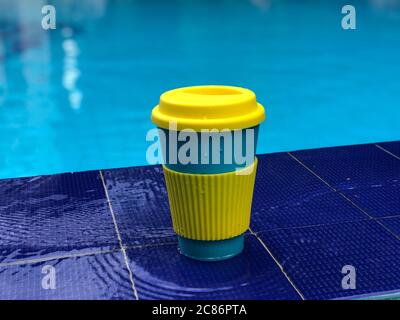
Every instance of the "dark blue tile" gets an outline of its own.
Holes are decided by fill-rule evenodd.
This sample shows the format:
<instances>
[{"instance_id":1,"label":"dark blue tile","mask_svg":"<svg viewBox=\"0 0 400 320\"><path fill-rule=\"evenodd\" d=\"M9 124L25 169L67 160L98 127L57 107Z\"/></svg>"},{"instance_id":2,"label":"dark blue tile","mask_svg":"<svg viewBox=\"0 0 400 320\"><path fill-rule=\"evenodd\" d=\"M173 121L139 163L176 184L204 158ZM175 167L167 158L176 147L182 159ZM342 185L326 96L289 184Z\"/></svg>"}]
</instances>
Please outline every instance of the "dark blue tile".
<instances>
[{"instance_id":1,"label":"dark blue tile","mask_svg":"<svg viewBox=\"0 0 400 320\"><path fill-rule=\"evenodd\" d=\"M54 255L61 256L65 254L103 250L107 249L119 248L118 241L103 187L98 172L85 172L79 173L16 179L0 180L0 262L7 262L24 259L31 259Z\"/></svg>"},{"instance_id":2,"label":"dark blue tile","mask_svg":"<svg viewBox=\"0 0 400 320\"><path fill-rule=\"evenodd\" d=\"M142 245L175 241L175 235L173 229L164 177L160 166L145 166L138 167L110 170L103 171L109 195L116 218L124 245Z\"/></svg>"},{"instance_id":3,"label":"dark blue tile","mask_svg":"<svg viewBox=\"0 0 400 320\"><path fill-rule=\"evenodd\" d=\"M295 291L276 264L267 252L253 235L247 235L244 253L232 259L219 262L203 262L192 260L183 256L178 252L177 244L169 244L131 249L127 251L134 278L134 280L140 299L299 299L299 295Z\"/></svg>"},{"instance_id":4,"label":"dark blue tile","mask_svg":"<svg viewBox=\"0 0 400 320\"><path fill-rule=\"evenodd\" d=\"M394 290L400 292L400 241L381 226L375 220L369 220L331 225L266 231L258 234L281 264L288 275L307 299L327 299L353 296L363 294L371 294ZM343 290L341 284L344 275L340 272L345 265L354 266L356 271L356 290Z\"/></svg>"},{"instance_id":5,"label":"dark blue tile","mask_svg":"<svg viewBox=\"0 0 400 320\"><path fill-rule=\"evenodd\" d=\"M399 214L399 160L372 145L333 148L297 152L293 154L339 191L335 192L296 161L285 153L260 156L252 210L252 225L306 298L338 298L400 290L400 242L388 231L367 216L339 194L343 193L354 203L376 217ZM79 173L0 181L0 287L11 289L0 293L0 298L37 298L41 299L68 298L133 298L133 292L120 256L109 258L116 271L91 257L57 259L50 263L61 267L61 290L57 293L44 290L33 283L42 279L41 268L50 262L14 265L16 260L61 256L67 254L119 248L114 226L99 174L95 172ZM172 228L167 195L161 166L148 166L104 171L104 177L124 246L138 246L127 250L140 299L164 298L173 299L295 299L300 298L271 257L253 235L246 235L246 246L243 254L231 260L215 263L193 261L180 255ZM355 265L357 272L357 289L347 291L340 288L342 277L341 269L345 264ZM396 218L379 219L394 234L399 235L400 224ZM75 279L69 268L82 279L82 287L71 287L66 284L67 277ZM106 294L103 285L112 290ZM107 254L96 257L105 260ZM88 288L86 293L82 288L85 284Z\"/></svg>"},{"instance_id":6,"label":"dark blue tile","mask_svg":"<svg viewBox=\"0 0 400 320\"><path fill-rule=\"evenodd\" d=\"M379 219L377 220L384 225L386 227L394 234L398 237L400 237L400 217L393 217L389 218L385 218Z\"/></svg>"},{"instance_id":7,"label":"dark blue tile","mask_svg":"<svg viewBox=\"0 0 400 320\"><path fill-rule=\"evenodd\" d=\"M400 141L396 141L392 142L380 143L378 145L382 147L386 150L398 157L400 157Z\"/></svg>"},{"instance_id":8,"label":"dark blue tile","mask_svg":"<svg viewBox=\"0 0 400 320\"><path fill-rule=\"evenodd\" d=\"M317 178L291 157L285 153L279 153L277 154L263 155L259 156L259 162L253 199L252 214L252 227L254 231L263 231L278 228L295 227L333 223L365 219L369 218L348 201L338 194Z\"/></svg>"},{"instance_id":9,"label":"dark blue tile","mask_svg":"<svg viewBox=\"0 0 400 320\"><path fill-rule=\"evenodd\" d=\"M118 252L104 254L58 259L33 264L13 265L0 267L0 299L24 300L81 299L133 299L135 298L127 269L126 269L122 253ZM53 272L49 273L49 268L54 267L55 282L50 282L49 278ZM55 289L48 288L50 284L55 284ZM42 288L44 283L47 289Z\"/></svg>"},{"instance_id":10,"label":"dark blue tile","mask_svg":"<svg viewBox=\"0 0 400 320\"><path fill-rule=\"evenodd\" d=\"M380 217L400 215L400 178L397 182L395 178L392 182L366 186L360 186L354 190L347 190L343 192L351 201L355 203L370 215L376 218Z\"/></svg>"},{"instance_id":11,"label":"dark blue tile","mask_svg":"<svg viewBox=\"0 0 400 320\"><path fill-rule=\"evenodd\" d=\"M400 161L372 144L373 145L362 145L309 150L294 152L293 155L333 187L343 193L353 202L367 212L371 216L378 217L400 215L400 175Z\"/></svg>"}]
</instances>

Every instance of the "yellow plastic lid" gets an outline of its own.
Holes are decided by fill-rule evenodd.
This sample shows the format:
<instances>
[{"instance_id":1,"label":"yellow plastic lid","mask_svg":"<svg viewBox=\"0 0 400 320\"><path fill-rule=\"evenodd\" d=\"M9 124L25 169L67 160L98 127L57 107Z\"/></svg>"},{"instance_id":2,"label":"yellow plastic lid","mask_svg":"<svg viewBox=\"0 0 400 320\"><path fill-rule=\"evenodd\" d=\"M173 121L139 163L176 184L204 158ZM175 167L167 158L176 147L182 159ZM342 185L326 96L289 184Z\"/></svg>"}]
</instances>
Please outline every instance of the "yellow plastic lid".
<instances>
[{"instance_id":1,"label":"yellow plastic lid","mask_svg":"<svg viewBox=\"0 0 400 320\"><path fill-rule=\"evenodd\" d=\"M201 131L201 129L241 129L255 126L262 122L265 118L265 112L263 106L256 101L256 97L253 91L244 88L231 86L209 85L205 86L196 86L180 88L168 91L161 95L159 104L152 111L151 119L153 123L162 128L168 129L171 121L177 123L177 130L188 129L192 129L196 131Z\"/></svg>"}]
</instances>

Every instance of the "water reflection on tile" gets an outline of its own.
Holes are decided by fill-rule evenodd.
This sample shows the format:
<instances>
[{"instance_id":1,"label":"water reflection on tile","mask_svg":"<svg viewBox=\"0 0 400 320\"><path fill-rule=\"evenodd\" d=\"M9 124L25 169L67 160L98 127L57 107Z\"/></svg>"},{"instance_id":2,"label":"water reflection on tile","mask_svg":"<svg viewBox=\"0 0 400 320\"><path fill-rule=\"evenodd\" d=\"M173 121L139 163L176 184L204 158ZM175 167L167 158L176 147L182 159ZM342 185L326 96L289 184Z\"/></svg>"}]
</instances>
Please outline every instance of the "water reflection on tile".
<instances>
[{"instance_id":1,"label":"water reflection on tile","mask_svg":"<svg viewBox=\"0 0 400 320\"><path fill-rule=\"evenodd\" d=\"M363 145L297 151L292 154L333 187L343 193L354 203L364 210L370 215L374 217L380 217L396 215L400 215L400 175L400 160L380 149L373 144Z\"/></svg>"},{"instance_id":2,"label":"water reflection on tile","mask_svg":"<svg viewBox=\"0 0 400 320\"><path fill-rule=\"evenodd\" d=\"M172 224L167 194L164 177L160 166L144 166L111 170L105 170L104 175L108 191L124 245L140 245L157 244L174 241L175 239L175 234L172 228Z\"/></svg>"},{"instance_id":3,"label":"water reflection on tile","mask_svg":"<svg viewBox=\"0 0 400 320\"><path fill-rule=\"evenodd\" d=\"M300 299L298 295L265 249L253 235L247 235L244 253L232 259L218 262L201 262L190 259L178 253L177 244L169 244L128 250L128 256L133 274L135 283L140 299Z\"/></svg>"},{"instance_id":4,"label":"water reflection on tile","mask_svg":"<svg viewBox=\"0 0 400 320\"><path fill-rule=\"evenodd\" d=\"M379 292L394 291L400 292L400 243L397 239L374 220L366 220L340 224L266 231L258 234L263 240L305 297L307 299L329 299L366 294L379 295ZM355 289L347 290L342 287L342 281L349 273L349 269L342 269L346 266L354 267L355 281Z\"/></svg>"},{"instance_id":5,"label":"water reflection on tile","mask_svg":"<svg viewBox=\"0 0 400 320\"><path fill-rule=\"evenodd\" d=\"M83 252L105 250L119 248L118 242L102 184L98 172L89 172L4 180L0 180L0 263L9 262L24 259L32 259L48 256L59 256Z\"/></svg>"},{"instance_id":6,"label":"water reflection on tile","mask_svg":"<svg viewBox=\"0 0 400 320\"><path fill-rule=\"evenodd\" d=\"M113 252L115 253L100 254L92 256L58 259L33 264L13 265L0 267L0 299L11 299L15 300L36 299L44 300L63 299L134 299L134 296L128 272L125 267L123 257L121 252Z\"/></svg>"},{"instance_id":7,"label":"water reflection on tile","mask_svg":"<svg viewBox=\"0 0 400 320\"><path fill-rule=\"evenodd\" d=\"M252 214L252 228L256 232L279 228L298 227L368 219L368 216L363 213L317 178L286 153L276 153L278 154L260 155L256 181L253 199Z\"/></svg>"}]
</instances>

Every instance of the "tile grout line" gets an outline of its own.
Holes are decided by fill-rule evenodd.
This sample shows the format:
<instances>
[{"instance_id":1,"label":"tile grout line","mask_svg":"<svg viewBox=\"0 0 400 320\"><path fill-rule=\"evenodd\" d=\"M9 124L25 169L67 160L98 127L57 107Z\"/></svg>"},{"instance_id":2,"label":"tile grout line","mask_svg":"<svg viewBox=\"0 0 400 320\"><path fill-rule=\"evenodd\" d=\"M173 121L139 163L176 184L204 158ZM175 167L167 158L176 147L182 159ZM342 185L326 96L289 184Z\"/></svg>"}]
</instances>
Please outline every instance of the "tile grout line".
<instances>
[{"instance_id":1,"label":"tile grout line","mask_svg":"<svg viewBox=\"0 0 400 320\"><path fill-rule=\"evenodd\" d=\"M316 177L332 190L343 198L349 202L356 208L362 212L364 214L370 219L375 219L363 209L356 204L350 199L340 191L335 188L331 185L325 180L311 169L306 165L289 152L287 154L294 160L297 162L308 171L313 175Z\"/></svg>"},{"instance_id":2,"label":"tile grout line","mask_svg":"<svg viewBox=\"0 0 400 320\"><path fill-rule=\"evenodd\" d=\"M258 232L256 233L273 231L290 230L304 229L311 228L325 226L331 226L360 221L365 221L370 220L372 219L368 217L364 217L366 218L353 220L335 222L325 223L314 224L299 226L278 227L274 228L266 229L261 229L257 231ZM390 218L397 217L399 216L390 216L386 218Z\"/></svg>"},{"instance_id":3,"label":"tile grout line","mask_svg":"<svg viewBox=\"0 0 400 320\"><path fill-rule=\"evenodd\" d=\"M378 224L394 237L398 240L400 241L400 236L399 236L393 232L376 218L372 216L367 212L355 203L340 191L336 189L332 186L326 181L307 166L289 152L287 154L291 157L301 165L307 170L319 179L334 191L337 193L350 203L356 208L366 215L372 220L376 222ZM382 151L388 152L390 154L395 157L397 157L394 155L382 148Z\"/></svg>"},{"instance_id":4,"label":"tile grout line","mask_svg":"<svg viewBox=\"0 0 400 320\"><path fill-rule=\"evenodd\" d=\"M389 215L391 216L386 216L380 217L377 219L382 220L386 219L399 218L400 216L398 215Z\"/></svg>"},{"instance_id":5,"label":"tile grout line","mask_svg":"<svg viewBox=\"0 0 400 320\"><path fill-rule=\"evenodd\" d=\"M117 249L101 250L89 252L85 252L73 254L57 255L53 256L49 256L41 258L25 259L18 260L11 262L6 262L0 263L0 267L5 267L10 266L21 265L39 263L54 260L58 260L62 259L75 258L91 256L95 256L101 254L107 254L117 252L121 250L119 248Z\"/></svg>"},{"instance_id":6,"label":"tile grout line","mask_svg":"<svg viewBox=\"0 0 400 320\"><path fill-rule=\"evenodd\" d=\"M381 226L388 232L398 240L400 241L400 236L399 236L393 232L387 227L379 220L377 219L372 219L376 222Z\"/></svg>"},{"instance_id":7,"label":"tile grout line","mask_svg":"<svg viewBox=\"0 0 400 320\"><path fill-rule=\"evenodd\" d=\"M375 144L375 148L376 147L381 150L399 160L400 160L400 157L399 157L396 155L392 153L378 144Z\"/></svg>"},{"instance_id":8,"label":"tile grout line","mask_svg":"<svg viewBox=\"0 0 400 320\"><path fill-rule=\"evenodd\" d=\"M103 185L104 190L107 200L110 211L114 225L118 240L124 259L125 264L128 271L131 284L134 295L137 301L138 300L139 300L138 292L137 292L134 281L133 276L133 274L129 264L128 256L127 255L126 250L123 245L122 238L117 224L115 215L108 192L103 174L101 170L99 170L100 177Z\"/></svg>"},{"instance_id":9,"label":"tile grout line","mask_svg":"<svg viewBox=\"0 0 400 320\"><path fill-rule=\"evenodd\" d=\"M337 192L337 190L321 177L318 175L303 163L293 155L289 152L286 153L291 157L291 158L297 162L308 171L318 178L320 180L326 185L330 188L336 192Z\"/></svg>"},{"instance_id":10,"label":"tile grout line","mask_svg":"<svg viewBox=\"0 0 400 320\"><path fill-rule=\"evenodd\" d=\"M158 243L160 244L154 243L142 245L127 245L126 244L125 249L140 249L145 248L160 247L175 244L173 245L177 245L178 243L178 241L169 241L171 242Z\"/></svg>"},{"instance_id":11,"label":"tile grout line","mask_svg":"<svg viewBox=\"0 0 400 320\"><path fill-rule=\"evenodd\" d=\"M377 218L373 218L374 220L375 221L391 234L398 240L400 241L400 236L399 236L393 232L380 221L379 219L383 219L388 218L395 217L397 216L387 216L385 217ZM382 151L399 160L400 160L400 157L392 153L378 144L375 144L373 145Z\"/></svg>"},{"instance_id":12,"label":"tile grout line","mask_svg":"<svg viewBox=\"0 0 400 320\"><path fill-rule=\"evenodd\" d=\"M122 251L120 247L119 248L104 250L91 251L79 253L72 254L58 255L51 256L51 255L40 258L24 259L20 259L15 261L9 262L0 262L0 267L16 266L19 265L32 264L50 261L53 260L57 260L82 257L93 256L104 254L108 254ZM125 246L125 249L138 249L150 247L169 245L178 243L176 241L172 242L167 242L159 244L139 245L129 245Z\"/></svg>"},{"instance_id":13,"label":"tile grout line","mask_svg":"<svg viewBox=\"0 0 400 320\"><path fill-rule=\"evenodd\" d=\"M289 282L293 288L301 298L302 300L306 300L305 299L303 295L285 271L283 267L279 262L274 256L262 239L250 228L249 229L250 233L256 237L256 238L261 244L271 257L277 265L283 274Z\"/></svg>"}]
</instances>

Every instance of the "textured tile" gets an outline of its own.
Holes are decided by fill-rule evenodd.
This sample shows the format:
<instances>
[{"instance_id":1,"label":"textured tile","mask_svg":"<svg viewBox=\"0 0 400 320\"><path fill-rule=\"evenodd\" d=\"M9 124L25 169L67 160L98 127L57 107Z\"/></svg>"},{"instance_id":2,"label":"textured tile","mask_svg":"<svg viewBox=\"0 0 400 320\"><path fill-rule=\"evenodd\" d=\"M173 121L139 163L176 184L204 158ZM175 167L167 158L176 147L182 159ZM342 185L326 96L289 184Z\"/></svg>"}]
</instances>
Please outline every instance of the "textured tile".
<instances>
[{"instance_id":1,"label":"textured tile","mask_svg":"<svg viewBox=\"0 0 400 320\"><path fill-rule=\"evenodd\" d=\"M252 227L254 231L261 231L278 228L296 227L314 225L360 220L369 218L348 201L334 191L308 171L295 160L285 153L277 153L279 154L260 155L253 200L252 213Z\"/></svg>"},{"instance_id":2,"label":"textured tile","mask_svg":"<svg viewBox=\"0 0 400 320\"><path fill-rule=\"evenodd\" d=\"M378 145L382 147L386 150L393 154L394 155L398 157L400 157L400 141L396 141L392 142L380 143Z\"/></svg>"},{"instance_id":3,"label":"textured tile","mask_svg":"<svg viewBox=\"0 0 400 320\"><path fill-rule=\"evenodd\" d=\"M378 221L384 225L386 227L394 234L398 237L400 237L400 217L390 217L392 218L388 218L378 219Z\"/></svg>"},{"instance_id":4,"label":"textured tile","mask_svg":"<svg viewBox=\"0 0 400 320\"><path fill-rule=\"evenodd\" d=\"M265 249L253 235L247 235L244 253L232 259L218 262L200 262L185 257L178 252L177 244L168 244L128 250L128 255L136 286L140 299L299 299L299 297Z\"/></svg>"},{"instance_id":5,"label":"textured tile","mask_svg":"<svg viewBox=\"0 0 400 320\"><path fill-rule=\"evenodd\" d=\"M172 228L172 222L169 209L168 197L165 185L164 177L160 166L144 166L139 167L110 170L106 170L103 172L113 209L122 239L124 245L138 245L157 244L167 242L175 241L175 234Z\"/></svg>"},{"instance_id":6,"label":"textured tile","mask_svg":"<svg viewBox=\"0 0 400 320\"><path fill-rule=\"evenodd\" d=\"M337 193L286 153L260 155L253 202L251 226L260 236L305 297L309 299L323 299L357 297L361 295L371 296L400 291L400 242L393 234L400 236L400 217L379 219L390 231L367 217L355 204L376 218L399 214L399 160L373 145L366 145L301 151L292 154L335 188ZM134 297L122 256L119 252L71 258L61 256L104 250L119 250L119 245L100 176L97 171L30 178L0 180L0 289L0 299L130 299ZM299 296L265 249L253 235L247 234L245 252L234 259L215 263L200 262L188 259L178 253L175 235L172 228L163 173L159 165L103 171L106 185L123 243L129 247L128 256L140 299L298 299ZM343 276L341 272L343 265L354 265L357 273L357 290L344 290L340 287ZM43 290L41 285L43 265L54 265L57 273L57 290ZM21 259L44 259L53 259L45 262L23 263ZM351 200L343 199L339 192Z\"/></svg>"},{"instance_id":7,"label":"textured tile","mask_svg":"<svg viewBox=\"0 0 400 320\"><path fill-rule=\"evenodd\" d=\"M319 149L294 152L293 155L318 175L332 186L345 194L352 201L372 216L377 217L400 215L400 161L394 157L376 147L372 144L370 145L362 145Z\"/></svg>"},{"instance_id":8,"label":"textured tile","mask_svg":"<svg viewBox=\"0 0 400 320\"><path fill-rule=\"evenodd\" d=\"M66 174L28 178L0 180L0 262L8 262L23 259L32 259L40 257L91 251L97 251L102 249L119 248L118 242L109 208L106 201L105 194L98 172L86 172L82 173Z\"/></svg>"},{"instance_id":9,"label":"textured tile","mask_svg":"<svg viewBox=\"0 0 400 320\"><path fill-rule=\"evenodd\" d=\"M129 279L129 275L124 263L122 253L116 251L115 253L99 254L91 256L57 259L39 263L7 266L0 267L0 299L24 300L39 299L37 300L70 299L134 299L133 290ZM53 274L55 275L54 282L49 279ZM55 289L48 288L51 284L55 284Z\"/></svg>"},{"instance_id":10,"label":"textured tile","mask_svg":"<svg viewBox=\"0 0 400 320\"><path fill-rule=\"evenodd\" d=\"M375 221L371 220L323 226L265 231L258 234L281 264L289 276L304 295L306 299L328 299L389 291L400 291L400 242L392 235ZM341 284L344 276L341 272L344 265L354 266L356 271L356 290L343 290Z\"/></svg>"}]
</instances>

